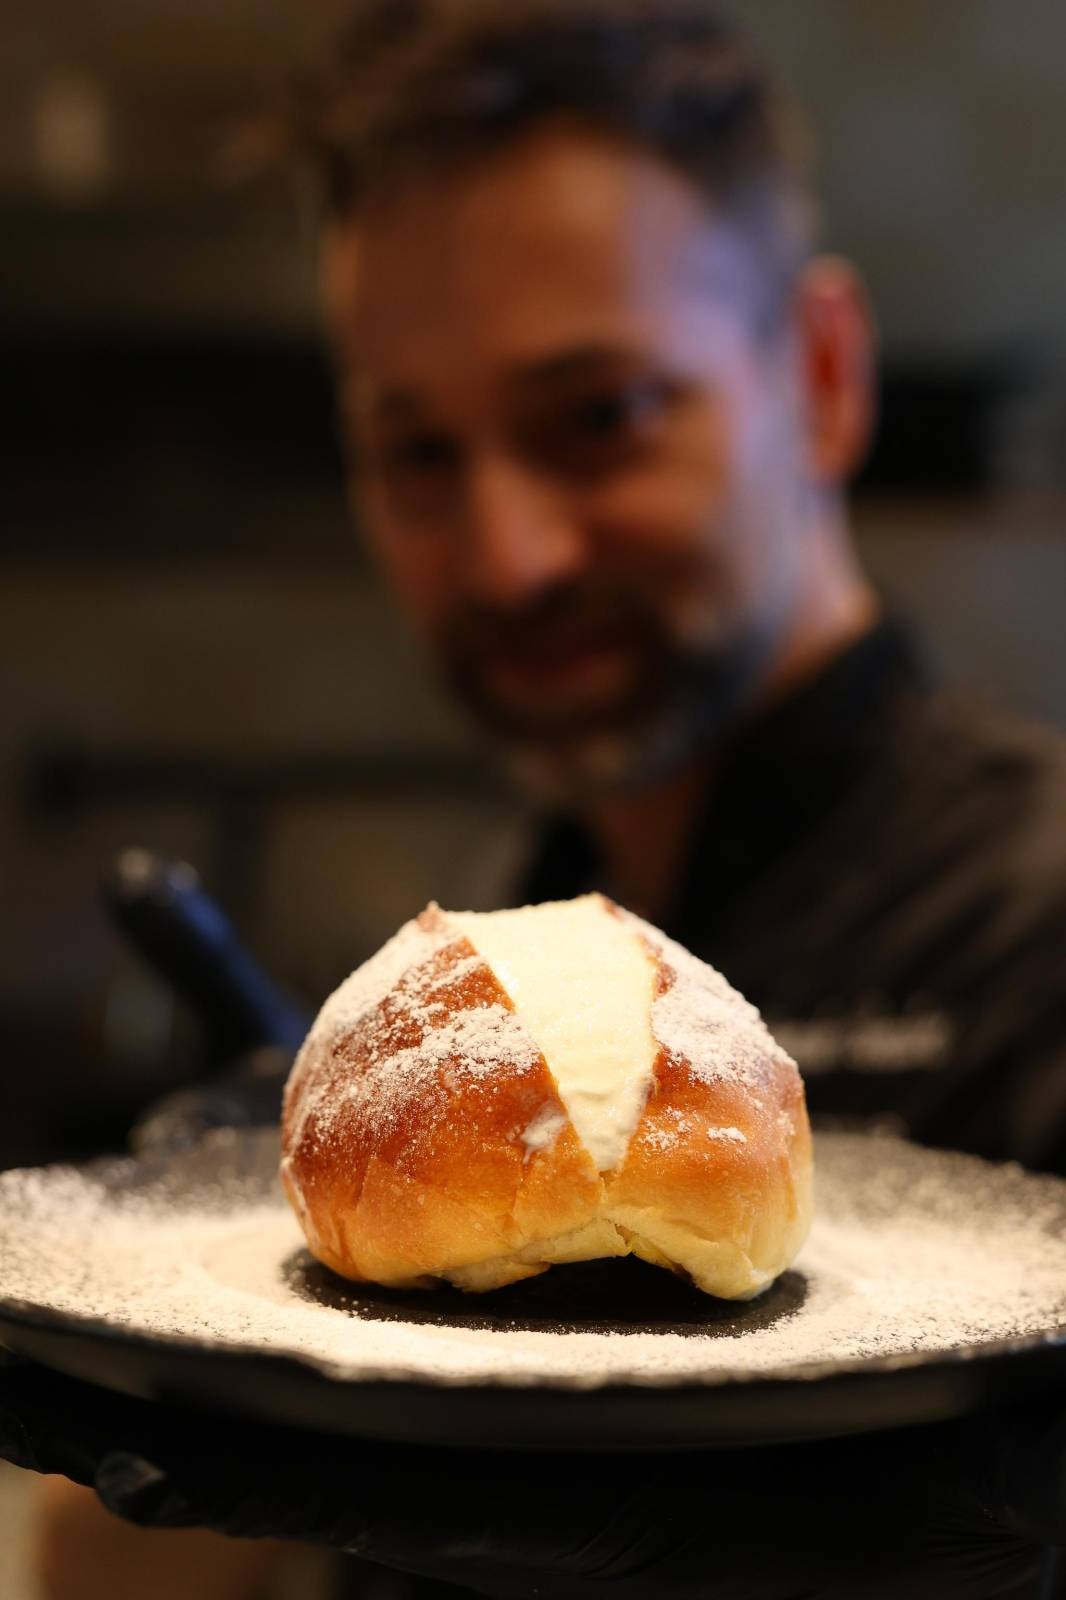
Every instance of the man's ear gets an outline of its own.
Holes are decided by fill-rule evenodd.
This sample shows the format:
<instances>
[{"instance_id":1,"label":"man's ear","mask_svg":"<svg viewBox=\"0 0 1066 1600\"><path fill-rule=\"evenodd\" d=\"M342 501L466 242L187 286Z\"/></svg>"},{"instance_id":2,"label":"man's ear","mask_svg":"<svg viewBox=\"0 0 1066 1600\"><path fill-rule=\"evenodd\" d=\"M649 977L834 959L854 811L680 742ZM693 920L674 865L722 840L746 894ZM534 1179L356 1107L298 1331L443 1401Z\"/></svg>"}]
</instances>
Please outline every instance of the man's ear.
<instances>
[{"instance_id":1,"label":"man's ear","mask_svg":"<svg viewBox=\"0 0 1066 1600\"><path fill-rule=\"evenodd\" d=\"M860 468L869 445L876 414L876 328L861 276L849 263L838 257L817 257L806 266L797 291L795 314L801 379L808 421L808 464L815 481L828 486L845 482Z\"/></svg>"}]
</instances>

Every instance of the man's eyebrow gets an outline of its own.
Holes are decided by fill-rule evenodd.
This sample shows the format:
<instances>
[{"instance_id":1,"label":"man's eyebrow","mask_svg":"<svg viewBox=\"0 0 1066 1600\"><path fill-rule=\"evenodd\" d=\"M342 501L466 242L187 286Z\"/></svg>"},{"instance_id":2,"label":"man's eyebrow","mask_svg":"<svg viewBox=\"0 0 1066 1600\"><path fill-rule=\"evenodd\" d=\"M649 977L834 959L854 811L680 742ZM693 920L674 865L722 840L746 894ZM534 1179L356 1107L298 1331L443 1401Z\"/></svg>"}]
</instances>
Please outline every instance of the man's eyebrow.
<instances>
[{"instance_id":1,"label":"man's eyebrow","mask_svg":"<svg viewBox=\"0 0 1066 1600\"><path fill-rule=\"evenodd\" d=\"M415 419L423 410L418 394L412 389L400 387L394 389L376 390L368 385L364 373L357 367L351 366L337 372L335 384L342 411L351 416L363 415L385 423L402 423Z\"/></svg>"},{"instance_id":2,"label":"man's eyebrow","mask_svg":"<svg viewBox=\"0 0 1066 1600\"><path fill-rule=\"evenodd\" d=\"M574 346L547 356L515 361L506 368L503 375L504 385L520 393L548 389L646 364L646 357L633 345L599 342ZM348 406L380 422L400 424L416 420L425 414L425 405L417 390L407 387L386 388L367 393L360 382L361 372L353 367L338 375L338 387Z\"/></svg>"},{"instance_id":3,"label":"man's eyebrow","mask_svg":"<svg viewBox=\"0 0 1066 1600\"><path fill-rule=\"evenodd\" d=\"M411 420L421 415L424 409L417 394L410 390L398 389L382 391L373 395L368 408L379 420L390 422L402 422Z\"/></svg>"},{"instance_id":4,"label":"man's eyebrow","mask_svg":"<svg viewBox=\"0 0 1066 1600\"><path fill-rule=\"evenodd\" d=\"M633 346L602 343L590 343L565 350L546 357L516 364L507 371L506 382L517 389L533 389L549 387L591 376L633 367L644 362L643 354Z\"/></svg>"}]
</instances>

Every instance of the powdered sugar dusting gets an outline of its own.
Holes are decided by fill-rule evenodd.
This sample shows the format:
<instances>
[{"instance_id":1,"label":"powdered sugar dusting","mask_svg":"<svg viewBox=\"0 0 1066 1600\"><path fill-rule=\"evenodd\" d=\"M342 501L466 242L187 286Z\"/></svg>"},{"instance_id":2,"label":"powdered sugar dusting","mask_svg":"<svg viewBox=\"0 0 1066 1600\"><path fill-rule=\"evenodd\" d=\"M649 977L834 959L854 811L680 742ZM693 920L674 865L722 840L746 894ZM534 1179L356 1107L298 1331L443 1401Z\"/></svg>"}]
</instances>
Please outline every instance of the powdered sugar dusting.
<instances>
[{"instance_id":1,"label":"powdered sugar dusting","mask_svg":"<svg viewBox=\"0 0 1066 1600\"><path fill-rule=\"evenodd\" d=\"M674 1334L528 1331L501 1324L487 1329L366 1320L298 1297L285 1280L284 1264L303 1244L298 1225L273 1184L276 1147L269 1138L217 1137L160 1180L146 1183L135 1163L115 1163L102 1171L57 1169L0 1174L0 1292L2 1296L159 1337L182 1336L300 1356L341 1379L410 1378L439 1383L490 1382L585 1387L609 1383L728 1383L761 1375L806 1376L879 1358L902 1364L926 1351L972 1350L990 1342L1066 1334L1066 1184L886 1140L832 1133L816 1140L819 1213L795 1268L807 1278L806 1300L794 1313L766 1326L715 1337Z\"/></svg>"},{"instance_id":2,"label":"powdered sugar dusting","mask_svg":"<svg viewBox=\"0 0 1066 1600\"><path fill-rule=\"evenodd\" d=\"M674 1059L684 1060L695 1075L708 1082L735 1081L753 1089L765 1083L771 1070L792 1060L774 1040L757 1010L716 970L652 926L629 913L622 913L673 975L671 984L652 1002L652 1031L659 1045Z\"/></svg>"},{"instance_id":3,"label":"powdered sugar dusting","mask_svg":"<svg viewBox=\"0 0 1066 1600\"><path fill-rule=\"evenodd\" d=\"M440 1081L449 1089L458 1088L463 1080L479 1081L506 1065L508 1072L523 1072L539 1061L539 1051L523 1034L512 1012L497 1003L450 1015L438 1027L427 1027L417 1045L389 1052L371 1069L353 1079L343 1097L366 1118L372 1118L379 1135L386 1133L404 1117L408 1106L423 1093L431 1092ZM424 1007L424 1015L436 1008Z\"/></svg>"},{"instance_id":4,"label":"powdered sugar dusting","mask_svg":"<svg viewBox=\"0 0 1066 1600\"><path fill-rule=\"evenodd\" d=\"M352 973L324 1003L291 1072L286 1089L286 1104L295 1103L298 1115L292 1129L293 1142L299 1141L310 1117L324 1115L327 1097L321 1092L321 1062L331 1054L342 1034L352 1031L371 1016L409 970L417 970L446 946L449 937L443 929L425 926L415 919L408 921L384 946Z\"/></svg>"},{"instance_id":5,"label":"powdered sugar dusting","mask_svg":"<svg viewBox=\"0 0 1066 1600\"><path fill-rule=\"evenodd\" d=\"M670 1106L658 1109L656 1123L641 1130L641 1142L647 1147L659 1152L668 1152L691 1140L694 1135L694 1128L698 1127L700 1136L705 1136L713 1142L722 1142L728 1144L747 1144L747 1137L741 1129L734 1127L703 1126L701 1118L697 1123L689 1114Z\"/></svg>"},{"instance_id":6,"label":"powdered sugar dusting","mask_svg":"<svg viewBox=\"0 0 1066 1600\"><path fill-rule=\"evenodd\" d=\"M540 1052L496 986L483 961L434 905L408 924L334 993L323 1007L294 1066L286 1092L287 1147L291 1153L306 1136L322 1145L354 1122L375 1139L388 1135L400 1122L413 1143L445 1095L503 1069L510 1075L523 1073L540 1062ZM409 1115L417 1104L421 1116Z\"/></svg>"},{"instance_id":7,"label":"powdered sugar dusting","mask_svg":"<svg viewBox=\"0 0 1066 1600\"><path fill-rule=\"evenodd\" d=\"M444 927L426 927L418 919L411 919L389 941L347 978L321 1008L315 1030L324 1036L332 1036L355 1027L387 996L410 969L417 969L446 946L452 937Z\"/></svg>"},{"instance_id":8,"label":"powdered sugar dusting","mask_svg":"<svg viewBox=\"0 0 1066 1600\"><path fill-rule=\"evenodd\" d=\"M691 1115L677 1106L666 1105L659 1108L655 1121L643 1127L640 1134L641 1141L645 1146L660 1152L670 1151L692 1138L694 1124Z\"/></svg>"}]
</instances>

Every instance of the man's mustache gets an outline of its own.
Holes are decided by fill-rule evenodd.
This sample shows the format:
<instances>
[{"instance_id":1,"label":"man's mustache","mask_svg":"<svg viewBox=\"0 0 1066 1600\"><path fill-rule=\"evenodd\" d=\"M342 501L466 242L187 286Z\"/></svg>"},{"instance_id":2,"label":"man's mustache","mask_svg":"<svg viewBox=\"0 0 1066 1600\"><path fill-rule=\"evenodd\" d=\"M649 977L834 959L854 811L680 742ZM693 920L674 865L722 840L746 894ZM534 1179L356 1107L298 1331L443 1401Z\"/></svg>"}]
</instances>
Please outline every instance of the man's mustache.
<instances>
[{"instance_id":1,"label":"man's mustache","mask_svg":"<svg viewBox=\"0 0 1066 1600\"><path fill-rule=\"evenodd\" d=\"M641 646L662 639L663 630L654 615L632 595L571 587L555 590L519 608L501 608L470 604L450 618L438 641L446 659L453 663L470 663L495 655L541 654L576 641L612 639Z\"/></svg>"}]
</instances>

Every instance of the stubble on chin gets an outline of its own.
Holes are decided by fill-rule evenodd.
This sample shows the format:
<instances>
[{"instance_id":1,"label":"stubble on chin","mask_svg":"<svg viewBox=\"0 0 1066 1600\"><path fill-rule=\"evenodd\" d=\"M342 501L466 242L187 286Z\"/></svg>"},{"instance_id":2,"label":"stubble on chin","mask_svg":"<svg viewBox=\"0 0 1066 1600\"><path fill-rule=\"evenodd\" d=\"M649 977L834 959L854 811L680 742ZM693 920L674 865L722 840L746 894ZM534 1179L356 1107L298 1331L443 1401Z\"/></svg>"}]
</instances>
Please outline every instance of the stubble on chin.
<instances>
[{"instance_id":1,"label":"stubble on chin","mask_svg":"<svg viewBox=\"0 0 1066 1600\"><path fill-rule=\"evenodd\" d=\"M469 715L485 736L507 779L537 806L579 810L583 803L638 790L669 780L730 736L751 712L767 662L773 655L773 631L752 628L736 639L696 649L676 650L650 667L637 696L598 719L565 727L518 728L498 706L487 713L484 696L458 693Z\"/></svg>"}]
</instances>

